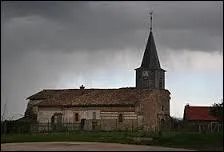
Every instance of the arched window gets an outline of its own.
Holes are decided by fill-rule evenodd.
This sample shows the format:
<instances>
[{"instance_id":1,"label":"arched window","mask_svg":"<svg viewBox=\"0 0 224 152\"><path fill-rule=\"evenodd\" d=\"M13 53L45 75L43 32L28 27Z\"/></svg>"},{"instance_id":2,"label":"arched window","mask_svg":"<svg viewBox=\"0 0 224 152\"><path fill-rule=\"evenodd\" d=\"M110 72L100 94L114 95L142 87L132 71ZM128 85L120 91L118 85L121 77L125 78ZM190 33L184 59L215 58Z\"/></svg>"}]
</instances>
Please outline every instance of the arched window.
<instances>
[{"instance_id":1,"label":"arched window","mask_svg":"<svg viewBox=\"0 0 224 152\"><path fill-rule=\"evenodd\" d=\"M77 113L75 113L75 121L79 121L79 114Z\"/></svg>"},{"instance_id":2,"label":"arched window","mask_svg":"<svg viewBox=\"0 0 224 152\"><path fill-rule=\"evenodd\" d=\"M123 122L123 114L119 114L119 122Z\"/></svg>"},{"instance_id":3,"label":"arched window","mask_svg":"<svg viewBox=\"0 0 224 152\"><path fill-rule=\"evenodd\" d=\"M51 118L51 123L54 123L55 122L55 118L54 114Z\"/></svg>"}]
</instances>

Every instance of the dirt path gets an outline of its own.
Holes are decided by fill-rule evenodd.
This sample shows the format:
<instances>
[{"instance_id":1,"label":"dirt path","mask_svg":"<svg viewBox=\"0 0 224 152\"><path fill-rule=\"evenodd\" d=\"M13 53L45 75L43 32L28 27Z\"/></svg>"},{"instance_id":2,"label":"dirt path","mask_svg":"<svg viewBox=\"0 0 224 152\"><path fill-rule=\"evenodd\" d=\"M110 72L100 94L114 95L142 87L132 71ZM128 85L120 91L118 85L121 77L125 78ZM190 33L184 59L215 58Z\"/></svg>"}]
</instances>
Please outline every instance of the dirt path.
<instances>
[{"instance_id":1,"label":"dirt path","mask_svg":"<svg viewBox=\"0 0 224 152\"><path fill-rule=\"evenodd\" d=\"M172 148L156 146L136 145L121 144L115 143L108 143L90 142L31 142L27 143L11 143L1 144L1 151L189 151L185 149L176 148Z\"/></svg>"}]
</instances>

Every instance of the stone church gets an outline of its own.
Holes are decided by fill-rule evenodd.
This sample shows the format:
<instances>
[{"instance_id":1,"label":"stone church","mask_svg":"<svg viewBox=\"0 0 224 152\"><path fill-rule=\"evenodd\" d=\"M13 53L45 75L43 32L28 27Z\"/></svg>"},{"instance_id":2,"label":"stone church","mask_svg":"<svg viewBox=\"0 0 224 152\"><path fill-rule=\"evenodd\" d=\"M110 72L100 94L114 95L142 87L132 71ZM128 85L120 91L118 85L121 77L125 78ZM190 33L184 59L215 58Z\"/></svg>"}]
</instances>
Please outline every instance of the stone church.
<instances>
[{"instance_id":1,"label":"stone church","mask_svg":"<svg viewBox=\"0 0 224 152\"><path fill-rule=\"evenodd\" d=\"M120 130L133 129L138 130L147 129L156 129L165 123L170 117L170 92L165 89L165 70L161 68L153 35L152 28L152 24L150 25L150 31L143 57L142 62L140 67L136 69L136 87L131 87L115 89L86 89L83 85L78 89L45 89L27 98L28 102L27 109L25 113L25 117L30 117L30 113L33 113L36 117L31 117L41 124L77 124L78 128L86 130L113 130L117 129ZM151 24L152 22L152 15L151 17Z\"/></svg>"}]
</instances>

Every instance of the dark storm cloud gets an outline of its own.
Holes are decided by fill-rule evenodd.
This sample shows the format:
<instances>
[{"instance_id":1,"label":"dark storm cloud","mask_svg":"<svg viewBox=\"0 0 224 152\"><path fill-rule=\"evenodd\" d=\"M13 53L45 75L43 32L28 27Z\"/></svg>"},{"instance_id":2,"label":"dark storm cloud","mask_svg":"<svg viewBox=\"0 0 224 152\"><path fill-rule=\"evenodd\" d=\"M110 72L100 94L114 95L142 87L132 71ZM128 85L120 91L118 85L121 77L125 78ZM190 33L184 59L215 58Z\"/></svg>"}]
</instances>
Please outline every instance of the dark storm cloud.
<instances>
[{"instance_id":1,"label":"dark storm cloud","mask_svg":"<svg viewBox=\"0 0 224 152\"><path fill-rule=\"evenodd\" d=\"M7 39L9 43L16 41L14 47L19 48L23 51L36 48L51 51L62 51L67 52L82 50L105 50L110 49L117 50L132 47L144 49L144 45L147 38L148 30L148 10L153 8L154 12L154 30L159 37L159 45L173 49L183 49L207 51L221 50L222 48L212 43L215 41L221 41L222 37L223 25L222 13L223 7L220 2L4 2L2 7L3 11L3 39ZM9 37L8 32L15 33Z\"/></svg>"},{"instance_id":2,"label":"dark storm cloud","mask_svg":"<svg viewBox=\"0 0 224 152\"><path fill-rule=\"evenodd\" d=\"M58 18L63 19L70 18L71 12L69 12L73 9L80 9L83 7L85 7L82 2L77 2L76 1L75 6L73 2L65 2L67 3L61 2L49 2L45 1L41 2L34 1L32 2L2 2L2 8L4 9L3 14L3 15L5 19L17 17L32 15L37 15L44 16L44 17L57 19Z\"/></svg>"}]
</instances>

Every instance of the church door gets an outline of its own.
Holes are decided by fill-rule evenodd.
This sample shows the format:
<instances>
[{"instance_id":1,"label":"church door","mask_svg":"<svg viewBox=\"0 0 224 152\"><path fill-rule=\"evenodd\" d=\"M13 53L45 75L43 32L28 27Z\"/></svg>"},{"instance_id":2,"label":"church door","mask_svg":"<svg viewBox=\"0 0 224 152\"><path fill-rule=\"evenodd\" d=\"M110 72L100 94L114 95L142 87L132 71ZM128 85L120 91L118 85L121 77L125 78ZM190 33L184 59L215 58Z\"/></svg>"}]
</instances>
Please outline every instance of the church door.
<instances>
[{"instance_id":1,"label":"church door","mask_svg":"<svg viewBox=\"0 0 224 152\"><path fill-rule=\"evenodd\" d=\"M81 128L83 131L85 124L85 119L81 119Z\"/></svg>"}]
</instances>

